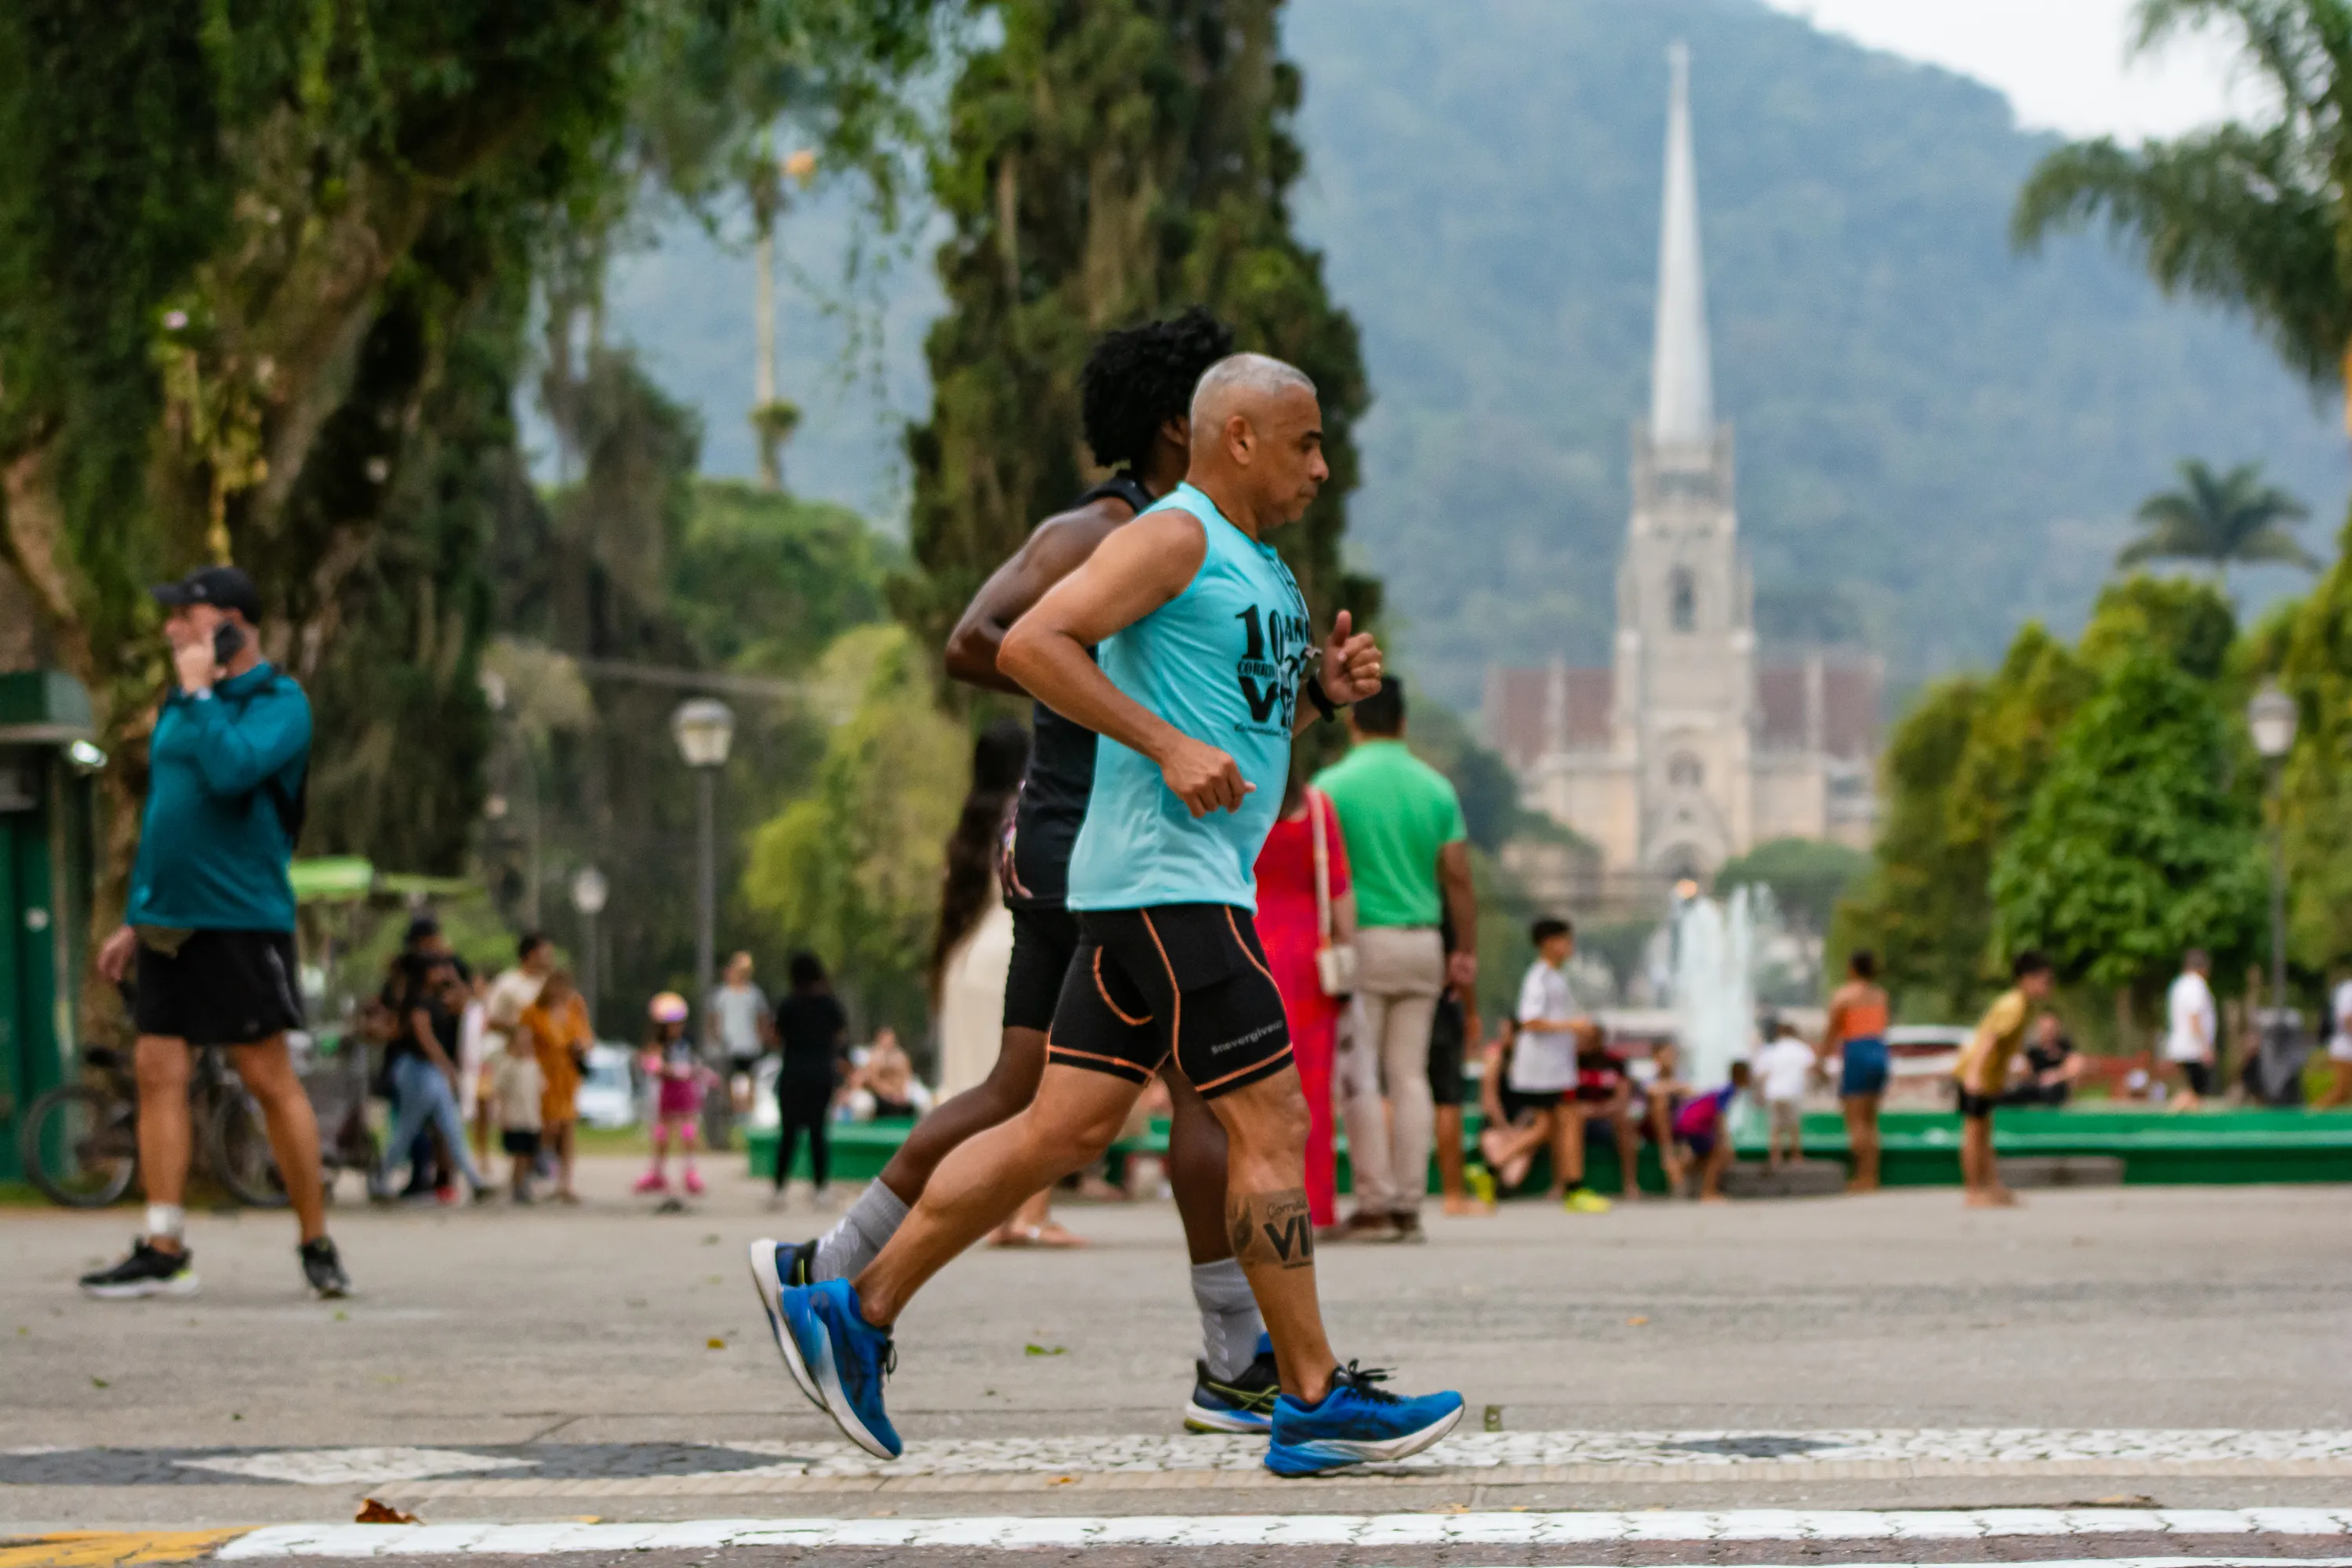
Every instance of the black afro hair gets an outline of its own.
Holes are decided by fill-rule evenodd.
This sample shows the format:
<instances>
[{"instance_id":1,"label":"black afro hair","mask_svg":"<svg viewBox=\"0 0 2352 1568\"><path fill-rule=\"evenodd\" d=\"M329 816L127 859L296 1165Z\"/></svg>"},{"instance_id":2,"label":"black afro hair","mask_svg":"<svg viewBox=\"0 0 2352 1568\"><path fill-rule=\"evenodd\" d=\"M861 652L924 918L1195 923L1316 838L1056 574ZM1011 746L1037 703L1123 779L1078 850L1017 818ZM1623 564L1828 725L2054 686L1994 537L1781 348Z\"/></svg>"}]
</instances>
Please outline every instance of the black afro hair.
<instances>
[{"instance_id":1,"label":"black afro hair","mask_svg":"<svg viewBox=\"0 0 2352 1568\"><path fill-rule=\"evenodd\" d=\"M1233 352L1233 331L1197 305L1177 317L1110 332L1098 342L1084 365L1081 384L1083 434L1097 462L1112 468L1139 467L1149 455L1162 423L1187 415L1196 384L1209 367Z\"/></svg>"}]
</instances>

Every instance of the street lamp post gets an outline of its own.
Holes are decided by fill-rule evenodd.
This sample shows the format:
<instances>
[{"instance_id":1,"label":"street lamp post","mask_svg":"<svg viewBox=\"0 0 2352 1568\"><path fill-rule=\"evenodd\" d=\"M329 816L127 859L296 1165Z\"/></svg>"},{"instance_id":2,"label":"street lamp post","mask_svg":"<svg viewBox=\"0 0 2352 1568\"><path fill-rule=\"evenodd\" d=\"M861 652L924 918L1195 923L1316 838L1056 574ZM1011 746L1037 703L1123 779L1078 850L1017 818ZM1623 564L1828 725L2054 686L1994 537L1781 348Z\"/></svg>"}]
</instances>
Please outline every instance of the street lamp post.
<instances>
[{"instance_id":1,"label":"street lamp post","mask_svg":"<svg viewBox=\"0 0 2352 1568\"><path fill-rule=\"evenodd\" d=\"M2297 704L2268 679L2250 701L2246 716L2255 748L2267 764L2272 860L2270 899L2271 946L2270 1022L2260 1037L2267 1053L2283 1061L2294 1044L2288 1035L2298 1026L2286 1009L2285 874L2284 836L2283 766L2294 741L2298 720ZM2265 1062L2263 1079L2267 1094L2270 1063Z\"/></svg>"},{"instance_id":2,"label":"street lamp post","mask_svg":"<svg viewBox=\"0 0 2352 1568\"><path fill-rule=\"evenodd\" d=\"M682 702L672 715L671 727L682 758L696 774L698 795L698 838L695 1005L707 1056L712 1051L708 1012L715 983L715 913L716 910L715 790L717 774L729 757L735 717L725 702L705 698ZM731 1141L731 1086L704 1099L704 1140L713 1151L728 1148Z\"/></svg>"},{"instance_id":3,"label":"street lamp post","mask_svg":"<svg viewBox=\"0 0 2352 1568\"><path fill-rule=\"evenodd\" d=\"M572 902L583 923L579 991L593 1033L598 991L598 963L597 918L608 900L609 889L605 876L592 865L581 868L572 878L570 889Z\"/></svg>"}]
</instances>

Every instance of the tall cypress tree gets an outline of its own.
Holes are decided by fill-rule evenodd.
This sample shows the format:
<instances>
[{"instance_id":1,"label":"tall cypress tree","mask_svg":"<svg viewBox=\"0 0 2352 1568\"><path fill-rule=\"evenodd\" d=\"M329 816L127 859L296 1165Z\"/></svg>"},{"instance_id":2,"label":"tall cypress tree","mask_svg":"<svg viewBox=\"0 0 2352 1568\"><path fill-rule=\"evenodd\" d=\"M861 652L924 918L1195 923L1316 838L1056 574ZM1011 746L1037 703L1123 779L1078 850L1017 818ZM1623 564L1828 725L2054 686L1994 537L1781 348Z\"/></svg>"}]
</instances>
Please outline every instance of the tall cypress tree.
<instances>
[{"instance_id":1,"label":"tall cypress tree","mask_svg":"<svg viewBox=\"0 0 2352 1568\"><path fill-rule=\"evenodd\" d=\"M998 6L1003 43L971 58L951 95L948 144L933 171L935 195L955 226L937 262L951 308L926 342L935 396L929 422L908 434L915 488L911 532L916 568L893 584L893 607L935 649L972 593L1042 516L1062 509L1096 472L1080 434L1077 382L1086 353L1101 332L1202 304L1235 328L1239 344L1298 364L1319 387L1332 479L1305 521L1276 536L1319 622L1342 606L1365 618L1378 607L1378 584L1342 570L1339 543L1358 467L1351 430L1370 400L1354 321L1328 297L1319 257L1292 235L1286 195L1305 163L1289 127L1303 91L1300 72L1277 51L1278 0L1008 0Z\"/></svg>"}]
</instances>

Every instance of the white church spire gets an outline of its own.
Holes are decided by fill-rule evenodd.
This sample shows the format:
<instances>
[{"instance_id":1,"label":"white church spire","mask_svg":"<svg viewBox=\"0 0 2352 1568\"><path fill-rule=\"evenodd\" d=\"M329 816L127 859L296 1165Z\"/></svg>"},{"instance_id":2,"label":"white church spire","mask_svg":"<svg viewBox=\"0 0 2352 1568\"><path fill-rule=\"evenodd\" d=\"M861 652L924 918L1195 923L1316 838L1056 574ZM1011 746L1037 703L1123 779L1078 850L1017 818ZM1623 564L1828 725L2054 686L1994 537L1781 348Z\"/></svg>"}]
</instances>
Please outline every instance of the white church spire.
<instances>
[{"instance_id":1,"label":"white church spire","mask_svg":"<svg viewBox=\"0 0 2352 1568\"><path fill-rule=\"evenodd\" d=\"M1706 325L1695 163L1689 115L1687 47L1677 41L1669 50L1671 73L1650 434L1655 447L1685 449L1709 447L1715 437L1709 342Z\"/></svg>"}]
</instances>

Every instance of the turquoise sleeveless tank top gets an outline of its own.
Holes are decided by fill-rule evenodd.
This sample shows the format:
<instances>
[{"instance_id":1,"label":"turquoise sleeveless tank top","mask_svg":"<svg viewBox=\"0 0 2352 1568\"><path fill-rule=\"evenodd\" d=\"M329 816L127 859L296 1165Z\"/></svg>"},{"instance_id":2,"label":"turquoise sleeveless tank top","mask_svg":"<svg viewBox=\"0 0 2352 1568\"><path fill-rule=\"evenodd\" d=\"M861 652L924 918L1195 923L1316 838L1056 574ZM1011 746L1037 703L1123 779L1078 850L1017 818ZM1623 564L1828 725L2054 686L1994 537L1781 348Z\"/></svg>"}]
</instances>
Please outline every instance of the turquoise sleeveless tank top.
<instances>
[{"instance_id":1,"label":"turquoise sleeveless tank top","mask_svg":"<svg viewBox=\"0 0 2352 1568\"><path fill-rule=\"evenodd\" d=\"M1227 752L1254 788L1237 812L1215 811L1197 820L1166 784L1158 763L1107 737L1099 738L1094 780L1069 869L1067 906L1075 910L1124 910L1205 901L1255 910L1255 861L1278 814L1288 766L1295 698L1312 640L1307 607L1293 576L1276 552L1232 525L1204 492L1185 483L1152 509L1180 508L1202 521L1207 549L1194 578L1176 598L1102 642L1097 651L1101 668L1120 690L1187 735Z\"/></svg>"}]
</instances>

